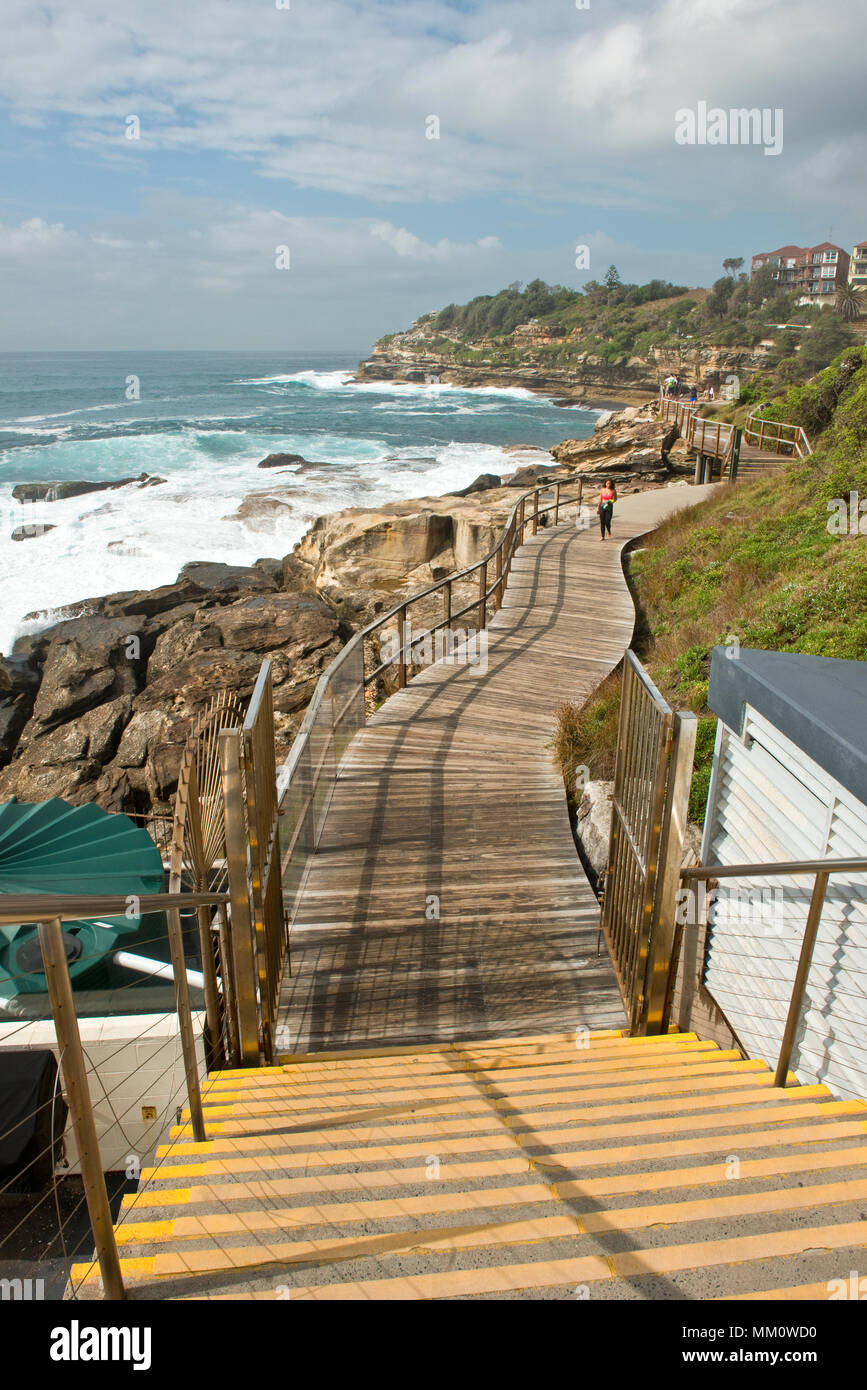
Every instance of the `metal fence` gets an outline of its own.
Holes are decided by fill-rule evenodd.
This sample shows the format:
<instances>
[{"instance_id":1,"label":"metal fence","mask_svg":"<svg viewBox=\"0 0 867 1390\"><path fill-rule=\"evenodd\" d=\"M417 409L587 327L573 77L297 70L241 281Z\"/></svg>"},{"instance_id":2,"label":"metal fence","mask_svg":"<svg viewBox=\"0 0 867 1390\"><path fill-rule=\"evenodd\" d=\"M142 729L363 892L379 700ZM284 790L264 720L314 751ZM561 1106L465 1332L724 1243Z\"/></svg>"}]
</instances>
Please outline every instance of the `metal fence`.
<instances>
[{"instance_id":1,"label":"metal fence","mask_svg":"<svg viewBox=\"0 0 867 1390\"><path fill-rule=\"evenodd\" d=\"M612 827L605 884L602 923L632 1031L643 1035L662 1031L676 923L676 908L697 726L696 715L673 712L631 650L625 658L612 806Z\"/></svg>"}]
</instances>

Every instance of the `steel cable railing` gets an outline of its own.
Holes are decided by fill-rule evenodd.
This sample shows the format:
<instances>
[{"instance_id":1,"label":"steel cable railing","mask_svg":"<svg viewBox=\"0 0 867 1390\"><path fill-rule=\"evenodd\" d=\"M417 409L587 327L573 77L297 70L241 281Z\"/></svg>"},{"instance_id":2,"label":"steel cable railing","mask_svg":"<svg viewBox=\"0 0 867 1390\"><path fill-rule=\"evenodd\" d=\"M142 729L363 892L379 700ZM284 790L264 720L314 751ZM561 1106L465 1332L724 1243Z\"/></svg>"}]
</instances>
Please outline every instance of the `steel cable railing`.
<instances>
[{"instance_id":1,"label":"steel cable railing","mask_svg":"<svg viewBox=\"0 0 867 1390\"><path fill-rule=\"evenodd\" d=\"M682 884L731 878L740 879L813 875L814 882L783 1033L774 1080L774 1086L785 1087L796 1036L803 1012L806 988L817 940L830 876L837 873L856 874L867 872L867 858L825 859L759 864L696 866L684 868L681 873ZM682 935L686 923L679 921L669 974L665 1014L666 1026L674 992Z\"/></svg>"},{"instance_id":2,"label":"steel cable railing","mask_svg":"<svg viewBox=\"0 0 867 1390\"><path fill-rule=\"evenodd\" d=\"M59 1097L68 1109L80 1164L83 1195L68 1208L62 1215L56 1165L60 1138L52 1124L47 1140L15 1164L13 1175L0 1190L0 1197L15 1191L23 1196L46 1165L51 1179L40 1196L32 1193L24 1216L0 1232L0 1252L14 1250L43 1206L53 1198L58 1225L42 1248L43 1259L59 1240L67 1265L71 1246L94 1245L107 1297L123 1298L123 1287L95 1111L107 1112L102 1138L112 1132L132 1149L136 1142L128 1131L125 1118L140 1106L140 1095L130 1096L130 1077L121 1071L120 1079L110 1082L115 1059L132 1046L137 1055L148 1034L156 1033L147 1058L148 1065L171 1044L174 1050L165 1102L166 1111L176 1103L175 1072L182 1061L192 1132L198 1142L205 1138L201 1086L207 1071L207 1058L199 1053L190 996L180 911L225 907L227 894L197 892L152 894L139 900L142 912L166 912L178 1024L171 1037L161 1038L158 1030L166 1018L162 1013L145 1027L131 1032L126 1017L115 1025L126 1034L109 1053L90 1056L94 1045L81 1035L61 923L120 915L128 900L116 896L4 895L0 901L0 924L37 925L60 1066L51 1097L15 1118L0 1137L15 1152L18 1131L45 1134L38 1121L49 1105L54 1117ZM143 1134L146 1150L154 1128L161 1130L168 1116L142 1115L153 1123ZM80 1232L80 1215L86 1203L89 1228ZM12 1036L34 1026L36 1019L13 1029ZM158 1063L163 1083L169 1069ZM133 988L138 982L134 980L121 988ZM3 1038L7 1053L10 1032Z\"/></svg>"}]
</instances>

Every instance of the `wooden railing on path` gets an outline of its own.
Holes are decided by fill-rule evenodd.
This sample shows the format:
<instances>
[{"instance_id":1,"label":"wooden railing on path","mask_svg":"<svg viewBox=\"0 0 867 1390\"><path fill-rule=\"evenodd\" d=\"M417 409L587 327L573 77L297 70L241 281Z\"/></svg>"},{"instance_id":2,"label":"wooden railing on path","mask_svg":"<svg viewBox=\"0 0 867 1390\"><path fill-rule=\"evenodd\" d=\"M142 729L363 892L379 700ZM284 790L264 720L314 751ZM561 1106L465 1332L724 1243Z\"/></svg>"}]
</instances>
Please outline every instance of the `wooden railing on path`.
<instances>
[{"instance_id":1,"label":"wooden railing on path","mask_svg":"<svg viewBox=\"0 0 867 1390\"><path fill-rule=\"evenodd\" d=\"M719 464L719 477L733 482L737 480L741 459L756 463L768 455L778 458L796 456L807 459L812 453L812 447L804 431L800 426L762 419L758 410L752 411L742 429L732 423L706 419L699 414L700 406L695 402L683 402L669 397L660 389L660 414L662 419L675 423L685 444L696 456L695 483L710 482L716 475L715 468Z\"/></svg>"},{"instance_id":2,"label":"wooden railing on path","mask_svg":"<svg viewBox=\"0 0 867 1390\"><path fill-rule=\"evenodd\" d=\"M762 450L784 456L796 455L801 458L809 457L813 451L810 441L802 428L785 422L767 421L759 417L759 411L755 410L748 417L743 431L745 440L750 444Z\"/></svg>"}]
</instances>

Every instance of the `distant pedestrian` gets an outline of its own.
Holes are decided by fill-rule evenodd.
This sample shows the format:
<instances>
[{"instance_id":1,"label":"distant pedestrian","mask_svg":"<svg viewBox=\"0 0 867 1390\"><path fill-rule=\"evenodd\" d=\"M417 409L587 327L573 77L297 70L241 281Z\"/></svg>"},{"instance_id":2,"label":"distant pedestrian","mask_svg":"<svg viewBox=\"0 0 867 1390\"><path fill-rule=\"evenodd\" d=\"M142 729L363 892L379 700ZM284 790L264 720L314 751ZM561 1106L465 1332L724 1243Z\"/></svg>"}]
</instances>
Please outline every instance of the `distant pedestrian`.
<instances>
[{"instance_id":1,"label":"distant pedestrian","mask_svg":"<svg viewBox=\"0 0 867 1390\"><path fill-rule=\"evenodd\" d=\"M690 392L690 403L693 404L697 403L697 389L695 385L693 385Z\"/></svg>"},{"instance_id":2,"label":"distant pedestrian","mask_svg":"<svg viewBox=\"0 0 867 1390\"><path fill-rule=\"evenodd\" d=\"M601 535L600 539L604 541L607 533L610 538L614 503L617 499L616 489L611 479L608 479L601 491L597 510L600 521Z\"/></svg>"},{"instance_id":3,"label":"distant pedestrian","mask_svg":"<svg viewBox=\"0 0 867 1390\"><path fill-rule=\"evenodd\" d=\"M710 385L708 389L708 400L712 402L715 398L715 393L713 385Z\"/></svg>"}]
</instances>

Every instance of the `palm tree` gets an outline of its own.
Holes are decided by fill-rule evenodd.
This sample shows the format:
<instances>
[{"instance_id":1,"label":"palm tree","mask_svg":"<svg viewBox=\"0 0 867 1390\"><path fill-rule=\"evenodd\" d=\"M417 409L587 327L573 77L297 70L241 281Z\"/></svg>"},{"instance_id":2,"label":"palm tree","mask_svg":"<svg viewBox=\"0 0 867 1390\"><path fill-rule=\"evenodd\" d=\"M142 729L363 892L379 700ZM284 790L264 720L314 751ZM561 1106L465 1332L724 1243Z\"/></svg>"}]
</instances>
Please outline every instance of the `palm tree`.
<instances>
[{"instance_id":1,"label":"palm tree","mask_svg":"<svg viewBox=\"0 0 867 1390\"><path fill-rule=\"evenodd\" d=\"M845 322L852 322L860 318L865 309L865 291L850 284L845 284L837 288L835 299L835 308Z\"/></svg>"}]
</instances>

